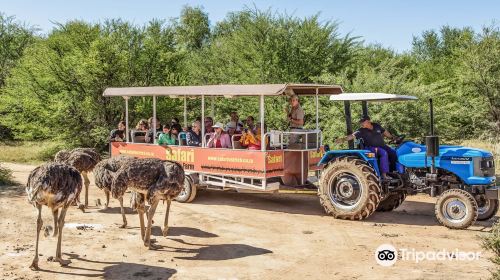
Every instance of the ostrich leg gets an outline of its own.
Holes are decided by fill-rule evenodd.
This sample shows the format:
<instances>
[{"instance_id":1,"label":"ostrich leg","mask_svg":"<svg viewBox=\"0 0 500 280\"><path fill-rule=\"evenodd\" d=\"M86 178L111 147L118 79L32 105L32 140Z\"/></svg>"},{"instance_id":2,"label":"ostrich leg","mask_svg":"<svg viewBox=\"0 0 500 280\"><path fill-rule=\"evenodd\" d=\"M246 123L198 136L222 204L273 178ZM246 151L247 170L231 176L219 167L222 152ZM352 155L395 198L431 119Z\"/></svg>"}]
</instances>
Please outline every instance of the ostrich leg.
<instances>
[{"instance_id":1,"label":"ostrich leg","mask_svg":"<svg viewBox=\"0 0 500 280\"><path fill-rule=\"evenodd\" d=\"M110 192L107 190L105 190L106 202L104 208L105 209L107 209L109 205L110 196ZM122 206L123 201L122 197L121 200L122 198L121 203Z\"/></svg>"},{"instance_id":2,"label":"ostrich leg","mask_svg":"<svg viewBox=\"0 0 500 280\"><path fill-rule=\"evenodd\" d=\"M150 207L147 212L148 223L147 225L144 242L144 245L150 249L155 249L155 248L151 242L150 237L151 233L151 229L153 217L156 210L157 204L158 206L159 200L157 199L155 199Z\"/></svg>"},{"instance_id":3,"label":"ostrich leg","mask_svg":"<svg viewBox=\"0 0 500 280\"><path fill-rule=\"evenodd\" d=\"M54 211L53 209L53 218L54 222L53 235L51 236L56 237L58 234L58 219L59 209L55 209Z\"/></svg>"},{"instance_id":4,"label":"ostrich leg","mask_svg":"<svg viewBox=\"0 0 500 280\"><path fill-rule=\"evenodd\" d=\"M162 232L164 237L166 237L169 229L168 224L169 212L171 203L171 199L170 196L167 200L167 205L165 217L164 224L164 228Z\"/></svg>"},{"instance_id":5,"label":"ostrich leg","mask_svg":"<svg viewBox=\"0 0 500 280\"><path fill-rule=\"evenodd\" d=\"M72 262L69 260L63 260L62 257L61 248L62 234L62 230L64 226L64 221L67 209L67 206L64 206L61 211L59 216L58 223L58 238L55 261L59 262L61 266L66 266Z\"/></svg>"},{"instance_id":6,"label":"ostrich leg","mask_svg":"<svg viewBox=\"0 0 500 280\"><path fill-rule=\"evenodd\" d=\"M37 270L39 269L38 264L38 252L39 238L39 234L42 227L43 223L41 216L41 212L42 206L37 204L38 215L37 222L37 232L36 239L35 256L30 267L33 270Z\"/></svg>"},{"instance_id":7,"label":"ostrich leg","mask_svg":"<svg viewBox=\"0 0 500 280\"><path fill-rule=\"evenodd\" d=\"M84 180L85 190L85 197L84 204L85 208L88 208L88 192L90 181L88 178L88 174L89 173L85 172L80 173L82 174Z\"/></svg>"},{"instance_id":8,"label":"ostrich leg","mask_svg":"<svg viewBox=\"0 0 500 280\"><path fill-rule=\"evenodd\" d=\"M144 216L144 209L143 205L142 205L138 207L137 210L139 217L140 224L141 230L141 238L144 242L145 234Z\"/></svg>"},{"instance_id":9,"label":"ostrich leg","mask_svg":"<svg viewBox=\"0 0 500 280\"><path fill-rule=\"evenodd\" d=\"M127 224L127 220L125 214L125 210L123 206L123 197L119 197L121 198L118 198L120 205L120 209L123 221L123 224L119 227L122 228L126 228ZM144 223L144 222L142 218L141 228L141 232L142 234L142 230ZM109 192L107 192L107 195L109 195ZM139 215L141 215L140 213Z\"/></svg>"}]
</instances>

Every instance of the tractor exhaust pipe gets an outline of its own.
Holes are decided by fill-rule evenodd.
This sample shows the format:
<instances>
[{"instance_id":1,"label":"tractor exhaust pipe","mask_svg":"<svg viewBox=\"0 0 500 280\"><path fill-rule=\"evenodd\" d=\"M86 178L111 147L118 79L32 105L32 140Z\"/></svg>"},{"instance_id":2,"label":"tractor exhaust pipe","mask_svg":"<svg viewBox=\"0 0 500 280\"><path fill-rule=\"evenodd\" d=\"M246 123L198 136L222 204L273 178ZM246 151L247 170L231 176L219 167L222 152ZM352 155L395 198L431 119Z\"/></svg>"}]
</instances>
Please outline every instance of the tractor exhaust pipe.
<instances>
[{"instance_id":1,"label":"tractor exhaust pipe","mask_svg":"<svg viewBox=\"0 0 500 280\"><path fill-rule=\"evenodd\" d=\"M435 161L435 157L439 156L439 137L435 135L434 126L433 100L429 98L430 114L430 136L426 136L425 140L426 144L426 156L432 158L431 169L431 174L436 174Z\"/></svg>"}]
</instances>

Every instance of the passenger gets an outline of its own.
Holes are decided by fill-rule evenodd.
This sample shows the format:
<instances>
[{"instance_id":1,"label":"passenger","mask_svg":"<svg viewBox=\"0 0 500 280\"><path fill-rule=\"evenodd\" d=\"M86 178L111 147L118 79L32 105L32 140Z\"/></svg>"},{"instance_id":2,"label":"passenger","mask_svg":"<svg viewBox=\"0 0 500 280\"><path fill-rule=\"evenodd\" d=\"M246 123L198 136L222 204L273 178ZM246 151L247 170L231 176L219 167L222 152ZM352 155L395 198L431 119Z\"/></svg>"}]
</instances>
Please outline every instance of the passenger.
<instances>
[{"instance_id":1,"label":"passenger","mask_svg":"<svg viewBox=\"0 0 500 280\"><path fill-rule=\"evenodd\" d=\"M239 134L237 133L236 132L237 128L235 124L231 122L229 122L226 126L227 133L228 133L231 138L234 134Z\"/></svg>"},{"instance_id":2,"label":"passenger","mask_svg":"<svg viewBox=\"0 0 500 280\"><path fill-rule=\"evenodd\" d=\"M299 99L297 95L292 95L289 100L290 100L290 106L285 109L287 117L289 124L289 128L291 132L301 132L303 128L304 122L304 118L305 114L299 103ZM298 134L291 134L289 141L291 143L298 143L301 138Z\"/></svg>"},{"instance_id":3,"label":"passenger","mask_svg":"<svg viewBox=\"0 0 500 280\"><path fill-rule=\"evenodd\" d=\"M174 138L175 136L176 141L176 145L180 144L179 143L178 137L180 132L182 131L182 127L178 124L175 124L171 126L171 128L170 133L171 133Z\"/></svg>"},{"instance_id":4,"label":"passenger","mask_svg":"<svg viewBox=\"0 0 500 280\"><path fill-rule=\"evenodd\" d=\"M148 143L154 143L154 139L156 138L156 135L159 131L161 134L162 130L162 129L160 121L157 118L156 121L156 129L153 129L153 119L151 116L148 121L149 129L145 137L145 142Z\"/></svg>"},{"instance_id":5,"label":"passenger","mask_svg":"<svg viewBox=\"0 0 500 280\"><path fill-rule=\"evenodd\" d=\"M206 134L211 133L215 132L214 131L213 124L213 118L209 116L207 118L206 116L204 121L205 125L205 132Z\"/></svg>"},{"instance_id":6,"label":"passenger","mask_svg":"<svg viewBox=\"0 0 500 280\"><path fill-rule=\"evenodd\" d=\"M227 128L231 128L234 127L235 129L234 133L240 133L243 129L243 123L239 121L239 117L237 113L235 112L231 112L230 115L230 122L228 122L226 126Z\"/></svg>"},{"instance_id":7,"label":"passenger","mask_svg":"<svg viewBox=\"0 0 500 280\"><path fill-rule=\"evenodd\" d=\"M255 133L250 129L245 129L240 140L241 146L246 147L250 150L261 150L261 129L259 123L256 127L256 129ZM267 143L267 138L266 140L266 145Z\"/></svg>"},{"instance_id":8,"label":"passenger","mask_svg":"<svg viewBox=\"0 0 500 280\"><path fill-rule=\"evenodd\" d=\"M163 126L163 133L159 135L158 144L161 145L176 145L177 143L177 139L176 135L172 134L172 131L170 125L169 126L168 124Z\"/></svg>"},{"instance_id":9,"label":"passenger","mask_svg":"<svg viewBox=\"0 0 500 280\"><path fill-rule=\"evenodd\" d=\"M246 127L251 130L255 133L256 129L253 116L248 116L246 120Z\"/></svg>"},{"instance_id":10,"label":"passenger","mask_svg":"<svg viewBox=\"0 0 500 280\"><path fill-rule=\"evenodd\" d=\"M147 121L148 120L142 119L137 123L135 130L138 131L147 131L149 128Z\"/></svg>"},{"instance_id":11,"label":"passenger","mask_svg":"<svg viewBox=\"0 0 500 280\"><path fill-rule=\"evenodd\" d=\"M125 137L126 124L124 121L120 121L118 124L117 129L112 130L111 132L108 140L111 142L122 142L126 140Z\"/></svg>"},{"instance_id":12,"label":"passenger","mask_svg":"<svg viewBox=\"0 0 500 280\"><path fill-rule=\"evenodd\" d=\"M223 128L223 124L219 122L212 126L213 127L215 131L211 133L210 132L210 137L207 143L207 147L212 148L230 148L232 147L231 142L231 140L228 134L224 132Z\"/></svg>"},{"instance_id":13,"label":"passenger","mask_svg":"<svg viewBox=\"0 0 500 280\"><path fill-rule=\"evenodd\" d=\"M186 133L186 137L187 145L190 146L201 146L202 142L201 129L201 123L198 121L196 121L192 123L192 129Z\"/></svg>"},{"instance_id":14,"label":"passenger","mask_svg":"<svg viewBox=\"0 0 500 280\"><path fill-rule=\"evenodd\" d=\"M176 124L179 124L179 119L174 117L174 118L171 119L171 121L170 125L172 126Z\"/></svg>"}]
</instances>

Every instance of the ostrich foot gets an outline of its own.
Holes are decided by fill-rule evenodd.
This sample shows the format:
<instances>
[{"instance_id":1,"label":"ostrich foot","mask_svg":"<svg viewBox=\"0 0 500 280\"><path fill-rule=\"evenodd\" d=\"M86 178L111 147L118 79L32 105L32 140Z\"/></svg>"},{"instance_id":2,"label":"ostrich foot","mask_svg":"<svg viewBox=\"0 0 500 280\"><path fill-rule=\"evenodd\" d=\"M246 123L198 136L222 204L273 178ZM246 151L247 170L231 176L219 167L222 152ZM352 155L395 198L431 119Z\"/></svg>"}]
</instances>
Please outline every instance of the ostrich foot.
<instances>
[{"instance_id":1,"label":"ostrich foot","mask_svg":"<svg viewBox=\"0 0 500 280\"><path fill-rule=\"evenodd\" d=\"M127 224L128 223L125 223L120 226L118 227L121 228L126 228Z\"/></svg>"},{"instance_id":2,"label":"ostrich foot","mask_svg":"<svg viewBox=\"0 0 500 280\"><path fill-rule=\"evenodd\" d=\"M151 243L150 243L148 247L149 250L154 250L161 249L162 246Z\"/></svg>"},{"instance_id":3,"label":"ostrich foot","mask_svg":"<svg viewBox=\"0 0 500 280\"><path fill-rule=\"evenodd\" d=\"M33 260L33 261L29 268L34 271L39 270L38 261L39 260Z\"/></svg>"},{"instance_id":4,"label":"ostrich foot","mask_svg":"<svg viewBox=\"0 0 500 280\"><path fill-rule=\"evenodd\" d=\"M162 231L163 236L166 237L168 233L169 227L167 227L169 226L165 227Z\"/></svg>"},{"instance_id":5,"label":"ostrich foot","mask_svg":"<svg viewBox=\"0 0 500 280\"><path fill-rule=\"evenodd\" d=\"M82 204L81 203L78 205L78 209L79 209L84 213L85 213L85 209L86 207Z\"/></svg>"},{"instance_id":6,"label":"ostrich foot","mask_svg":"<svg viewBox=\"0 0 500 280\"><path fill-rule=\"evenodd\" d=\"M57 258L52 258L53 263L54 262L58 262L61 266L65 267L63 266L68 266L71 262L71 260L65 260L61 258L55 257Z\"/></svg>"}]
</instances>

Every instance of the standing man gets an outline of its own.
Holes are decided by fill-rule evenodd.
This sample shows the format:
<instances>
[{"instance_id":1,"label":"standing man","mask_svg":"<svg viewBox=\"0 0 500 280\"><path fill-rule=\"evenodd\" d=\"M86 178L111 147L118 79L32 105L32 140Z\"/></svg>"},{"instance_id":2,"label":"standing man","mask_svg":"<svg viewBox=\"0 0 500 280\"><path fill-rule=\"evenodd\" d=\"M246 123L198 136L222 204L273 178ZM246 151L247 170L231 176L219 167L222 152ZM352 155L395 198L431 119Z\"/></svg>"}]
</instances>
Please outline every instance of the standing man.
<instances>
[{"instance_id":1,"label":"standing man","mask_svg":"<svg viewBox=\"0 0 500 280\"><path fill-rule=\"evenodd\" d=\"M299 103L299 99L297 95L292 95L289 100L290 104L290 107L287 107L285 110L289 124L290 132L295 132L302 131L304 123L304 118L305 114ZM297 143L300 138L302 138L297 135L290 135L290 143Z\"/></svg>"},{"instance_id":2,"label":"standing man","mask_svg":"<svg viewBox=\"0 0 500 280\"><path fill-rule=\"evenodd\" d=\"M387 179L386 174L390 171L395 171L396 167L397 155L393 149L385 144L384 137L391 139L395 138L390 132L386 130L378 123L372 123L369 116L364 116L359 120L360 128L352 134L344 137L338 138L335 142L339 144L345 141L348 141L356 139L361 139L364 144L364 148L371 151L376 154L380 161L380 170L383 178Z\"/></svg>"}]
</instances>

